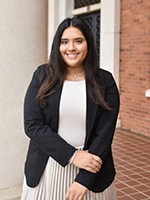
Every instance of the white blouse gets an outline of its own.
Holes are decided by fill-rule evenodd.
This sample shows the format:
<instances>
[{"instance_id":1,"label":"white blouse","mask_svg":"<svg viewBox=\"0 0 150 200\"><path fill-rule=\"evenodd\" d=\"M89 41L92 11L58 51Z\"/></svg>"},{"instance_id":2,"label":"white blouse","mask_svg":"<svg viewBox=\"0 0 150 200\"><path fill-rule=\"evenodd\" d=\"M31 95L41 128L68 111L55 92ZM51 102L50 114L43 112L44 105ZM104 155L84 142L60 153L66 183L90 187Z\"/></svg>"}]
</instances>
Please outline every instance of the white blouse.
<instances>
[{"instance_id":1,"label":"white blouse","mask_svg":"<svg viewBox=\"0 0 150 200\"><path fill-rule=\"evenodd\" d=\"M63 87L60 101L59 116L59 125L58 134L66 141L70 144L75 147L79 147L84 145L86 130L86 87L85 80L79 81L71 81L65 80Z\"/></svg>"}]
</instances>

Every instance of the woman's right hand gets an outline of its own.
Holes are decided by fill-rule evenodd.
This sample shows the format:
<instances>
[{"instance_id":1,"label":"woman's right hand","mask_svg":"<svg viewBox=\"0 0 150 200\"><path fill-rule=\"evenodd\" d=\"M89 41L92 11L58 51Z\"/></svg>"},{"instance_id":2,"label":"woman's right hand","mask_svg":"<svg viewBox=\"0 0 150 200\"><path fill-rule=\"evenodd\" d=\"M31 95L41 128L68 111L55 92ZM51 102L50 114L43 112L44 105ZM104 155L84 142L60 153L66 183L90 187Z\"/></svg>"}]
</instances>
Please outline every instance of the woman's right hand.
<instances>
[{"instance_id":1,"label":"woman's right hand","mask_svg":"<svg viewBox=\"0 0 150 200\"><path fill-rule=\"evenodd\" d=\"M89 151L78 150L74 159L72 163L72 164L81 169L84 169L90 172L95 173L99 172L101 168L102 164L102 159L99 157L95 155L88 152Z\"/></svg>"}]
</instances>

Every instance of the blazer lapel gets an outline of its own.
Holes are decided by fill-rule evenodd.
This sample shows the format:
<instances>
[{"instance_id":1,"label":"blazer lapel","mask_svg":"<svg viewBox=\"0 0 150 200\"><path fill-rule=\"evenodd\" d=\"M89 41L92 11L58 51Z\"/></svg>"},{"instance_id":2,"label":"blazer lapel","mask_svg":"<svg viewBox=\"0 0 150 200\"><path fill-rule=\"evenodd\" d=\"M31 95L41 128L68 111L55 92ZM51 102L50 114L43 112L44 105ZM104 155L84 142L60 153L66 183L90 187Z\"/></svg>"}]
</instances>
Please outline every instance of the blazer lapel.
<instances>
[{"instance_id":1,"label":"blazer lapel","mask_svg":"<svg viewBox=\"0 0 150 200\"><path fill-rule=\"evenodd\" d=\"M56 132L58 131L59 115L59 108L60 100L62 89L62 87L60 87L58 91L51 95L50 96L50 108L49 115L51 115L53 122L53 128Z\"/></svg>"},{"instance_id":2,"label":"blazer lapel","mask_svg":"<svg viewBox=\"0 0 150 200\"><path fill-rule=\"evenodd\" d=\"M84 147L86 148L89 138L92 132L92 130L95 122L98 106L99 105L94 104L88 95L88 92L87 95L87 106L86 121L86 135Z\"/></svg>"}]
</instances>

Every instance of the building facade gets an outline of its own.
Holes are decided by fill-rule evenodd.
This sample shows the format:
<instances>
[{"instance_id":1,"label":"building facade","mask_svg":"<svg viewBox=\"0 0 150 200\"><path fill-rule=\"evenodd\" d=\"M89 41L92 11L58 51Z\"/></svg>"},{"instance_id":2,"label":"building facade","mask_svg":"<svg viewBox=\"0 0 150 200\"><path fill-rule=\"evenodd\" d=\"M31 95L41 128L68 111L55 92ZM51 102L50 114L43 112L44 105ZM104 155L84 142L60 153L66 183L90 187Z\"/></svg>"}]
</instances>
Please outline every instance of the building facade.
<instances>
[{"instance_id":1,"label":"building facade","mask_svg":"<svg viewBox=\"0 0 150 200\"><path fill-rule=\"evenodd\" d=\"M0 152L0 199L7 195L7 199L19 196L21 192L21 186L23 178L23 170L26 152L28 145L28 139L25 137L23 127L23 101L25 93L33 72L37 66L46 62L50 53L51 43L58 25L66 17L78 16L85 19L91 26L95 24L92 28L95 36L95 40L99 54L99 59L100 67L110 71L114 76L120 92L121 103L117 126L141 134L146 135L150 137L150 98L148 92L150 88L150 0L144 0L79 0L29 0L21 1L17 0L5 1L0 0L0 31L1 45L0 54L1 58L0 63L1 70L0 79L1 90L0 107L1 129L0 133L1 139Z\"/></svg>"},{"instance_id":2,"label":"building facade","mask_svg":"<svg viewBox=\"0 0 150 200\"><path fill-rule=\"evenodd\" d=\"M120 87L121 102L120 115L122 128L128 129L140 134L150 136L150 0L121 0L121 17L120 22L121 26L120 43L120 71L119 76L120 80L119 89Z\"/></svg>"}]
</instances>

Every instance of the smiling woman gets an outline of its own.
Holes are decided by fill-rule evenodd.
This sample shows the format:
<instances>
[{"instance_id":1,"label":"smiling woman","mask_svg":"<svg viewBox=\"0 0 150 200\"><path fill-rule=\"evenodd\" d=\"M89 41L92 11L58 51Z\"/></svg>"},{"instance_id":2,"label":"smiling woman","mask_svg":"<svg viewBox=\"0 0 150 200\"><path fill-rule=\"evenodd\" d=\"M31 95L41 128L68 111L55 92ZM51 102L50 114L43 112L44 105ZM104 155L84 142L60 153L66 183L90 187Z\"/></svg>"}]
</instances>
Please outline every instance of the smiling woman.
<instances>
[{"instance_id":1,"label":"smiling woman","mask_svg":"<svg viewBox=\"0 0 150 200\"><path fill-rule=\"evenodd\" d=\"M87 43L84 36L81 31L77 28L71 26L67 28L66 28L63 33L61 38L61 42L60 47L59 49L63 59L66 64L66 68L67 72L66 79L69 80L73 77L77 79L75 80L79 80L84 79L84 61L87 54ZM73 74L72 75L72 76L69 75Z\"/></svg>"},{"instance_id":2,"label":"smiling woman","mask_svg":"<svg viewBox=\"0 0 150 200\"><path fill-rule=\"evenodd\" d=\"M115 172L111 148L119 107L119 93L114 79L110 73L98 67L97 57L92 33L88 25L77 17L65 19L59 26L56 32L53 42L50 56L49 63L38 67L34 74L26 94L24 105L24 116L25 132L30 139L30 143L27 158L25 165L25 174L22 197L21 200L29 200L33 199L40 200L90 200L94 199L103 200L116 200L115 186L114 183Z\"/></svg>"}]
</instances>

